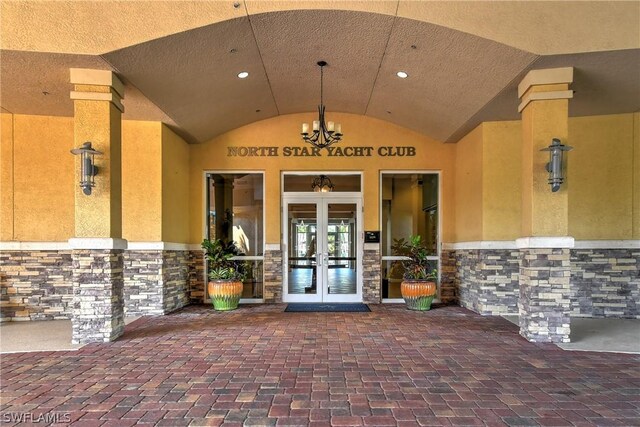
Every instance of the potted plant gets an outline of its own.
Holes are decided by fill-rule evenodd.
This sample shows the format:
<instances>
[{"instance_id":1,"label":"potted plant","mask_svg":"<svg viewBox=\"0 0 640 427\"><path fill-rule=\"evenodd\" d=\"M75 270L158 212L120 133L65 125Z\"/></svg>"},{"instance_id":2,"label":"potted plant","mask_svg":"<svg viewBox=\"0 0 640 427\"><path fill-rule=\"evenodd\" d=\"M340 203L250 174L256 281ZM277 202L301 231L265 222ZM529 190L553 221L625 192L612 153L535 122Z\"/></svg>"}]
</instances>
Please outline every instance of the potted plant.
<instances>
[{"instance_id":1,"label":"potted plant","mask_svg":"<svg viewBox=\"0 0 640 427\"><path fill-rule=\"evenodd\" d=\"M209 280L207 288L208 294L216 310L223 311L233 310L237 308L242 294L243 286L243 280L246 273L243 263L232 259L234 256L239 255L238 250L233 241L229 242L225 242L220 239L211 240L205 239L202 244L208 264L208 272Z\"/></svg>"},{"instance_id":2,"label":"potted plant","mask_svg":"<svg viewBox=\"0 0 640 427\"><path fill-rule=\"evenodd\" d=\"M428 248L424 245L419 235L410 236L409 241L405 241L405 239L394 239L394 243L392 247L395 255L407 257L402 262L404 269L403 280L401 284L401 293L407 305L407 309L424 311L429 310L432 302L436 295L437 291L436 283L437 279L437 269L432 267L430 260L427 259L429 252Z\"/></svg>"}]
</instances>

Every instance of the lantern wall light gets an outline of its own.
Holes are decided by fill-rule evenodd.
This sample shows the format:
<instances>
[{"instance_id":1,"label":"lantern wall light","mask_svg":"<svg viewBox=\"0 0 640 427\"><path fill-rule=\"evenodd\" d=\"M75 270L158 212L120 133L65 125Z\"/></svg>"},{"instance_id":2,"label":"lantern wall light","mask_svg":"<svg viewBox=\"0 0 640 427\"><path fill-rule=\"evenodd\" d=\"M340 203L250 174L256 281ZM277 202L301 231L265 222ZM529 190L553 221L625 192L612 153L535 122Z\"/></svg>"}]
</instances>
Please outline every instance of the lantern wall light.
<instances>
[{"instance_id":1,"label":"lantern wall light","mask_svg":"<svg viewBox=\"0 0 640 427\"><path fill-rule=\"evenodd\" d=\"M574 148L567 145L563 145L559 138L553 138L551 145L539 151L549 151L550 155L549 161L546 165L546 169L549 174L548 182L551 186L552 192L557 192L564 181L563 170L563 152L572 150Z\"/></svg>"},{"instance_id":2,"label":"lantern wall light","mask_svg":"<svg viewBox=\"0 0 640 427\"><path fill-rule=\"evenodd\" d=\"M320 175L315 177L311 185L314 192L332 192L334 189L334 185L331 181L329 177L325 175Z\"/></svg>"},{"instance_id":3,"label":"lantern wall light","mask_svg":"<svg viewBox=\"0 0 640 427\"><path fill-rule=\"evenodd\" d=\"M80 187L82 188L85 195L90 195L94 186L95 186L94 178L98 173L98 168L95 164L95 155L101 155L103 153L93 149L90 142L85 142L80 148L72 149L71 153L75 155L80 155L81 164L80 179Z\"/></svg>"}]
</instances>

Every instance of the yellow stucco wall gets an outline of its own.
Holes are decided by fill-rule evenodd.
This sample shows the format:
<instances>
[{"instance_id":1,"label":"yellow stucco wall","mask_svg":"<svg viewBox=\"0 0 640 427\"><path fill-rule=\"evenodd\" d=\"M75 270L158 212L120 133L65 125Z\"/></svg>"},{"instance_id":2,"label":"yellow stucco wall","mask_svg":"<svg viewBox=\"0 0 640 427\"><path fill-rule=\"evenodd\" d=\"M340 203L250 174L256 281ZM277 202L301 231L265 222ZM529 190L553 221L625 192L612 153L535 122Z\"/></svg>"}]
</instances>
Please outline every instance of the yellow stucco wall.
<instances>
[{"instance_id":1,"label":"yellow stucco wall","mask_svg":"<svg viewBox=\"0 0 640 427\"><path fill-rule=\"evenodd\" d=\"M483 140L483 125L480 125L455 144L456 154L454 199L455 197L455 227L454 242L478 241L483 239L482 227L483 223L483 212L482 205L483 191L482 184ZM447 242L451 240L443 240Z\"/></svg>"},{"instance_id":2,"label":"yellow stucco wall","mask_svg":"<svg viewBox=\"0 0 640 427\"><path fill-rule=\"evenodd\" d=\"M567 143L576 148L567 154L567 179L561 191L567 191L569 235L579 240L639 239L640 232L640 113L569 118ZM456 215L455 242L485 240L512 240L523 236L520 230L522 219L521 203L522 187L522 166L521 162L522 132L522 121L505 122L485 122L457 143L455 199ZM535 166L542 172L549 155L542 151ZM541 173L540 190L552 194L546 181L546 172ZM543 209L545 217L554 213Z\"/></svg>"},{"instance_id":3,"label":"yellow stucco wall","mask_svg":"<svg viewBox=\"0 0 640 427\"><path fill-rule=\"evenodd\" d=\"M123 238L130 241L162 241L162 124L158 122L128 121L123 121L122 132L122 168Z\"/></svg>"},{"instance_id":4,"label":"yellow stucco wall","mask_svg":"<svg viewBox=\"0 0 640 427\"><path fill-rule=\"evenodd\" d=\"M4 232L2 239L22 241L59 241L66 240L74 234L74 156L69 153L73 146L73 122L72 118L19 115L13 115L13 232L11 238ZM3 137L3 146L10 142ZM3 215L12 210L3 208ZM9 150L3 147L3 153Z\"/></svg>"},{"instance_id":5,"label":"yellow stucco wall","mask_svg":"<svg viewBox=\"0 0 640 427\"><path fill-rule=\"evenodd\" d=\"M189 147L183 139L166 126L162 124L162 240L166 242L185 243L189 241Z\"/></svg>"},{"instance_id":6,"label":"yellow stucco wall","mask_svg":"<svg viewBox=\"0 0 640 427\"><path fill-rule=\"evenodd\" d=\"M369 157L327 157L325 152L322 157L284 157L281 150L279 157L227 157L227 146L279 146L305 147L299 136L301 123L313 121L318 116L310 113L281 116L248 125L220 136L204 144L190 146L190 243L199 243L203 236L203 172L207 170L245 170L266 171L265 189L266 243L280 243L280 203L280 171L300 171L304 170L328 172L346 170L363 172L364 186L364 227L368 230L379 230L379 174L381 170L442 170L442 215L443 241L451 241L454 222L453 195L454 154L455 145L438 142L414 132L380 120L352 114L330 113L330 119L341 123L346 138L339 145L343 147L358 146L371 146L377 148L383 146L414 146L418 149L416 157L380 157L376 155Z\"/></svg>"},{"instance_id":7,"label":"yellow stucco wall","mask_svg":"<svg viewBox=\"0 0 640 427\"><path fill-rule=\"evenodd\" d=\"M68 152L74 147L73 118L2 114L0 163L2 180L0 191L2 232L0 241L65 241L74 236L74 218L76 182L76 158ZM163 240L162 171L162 124L158 122L122 121L122 192L123 238L132 241L159 241ZM181 165L182 199L186 199L186 179L187 149L183 145ZM178 159L180 150L171 147L178 143L169 135L168 157ZM179 218L182 238L168 241L186 241L187 223ZM182 208L177 205L168 207L173 213ZM181 215L186 218L188 209L184 208ZM171 183L166 188L171 190Z\"/></svg>"},{"instance_id":8,"label":"yellow stucco wall","mask_svg":"<svg viewBox=\"0 0 640 427\"><path fill-rule=\"evenodd\" d=\"M123 121L123 185L123 237L131 241L199 242L202 237L202 178L204 170L266 170L267 243L278 243L280 234L280 170L306 170L323 171L356 170L364 173L365 229L379 229L379 171L408 169L425 170L442 170L443 202L442 214L443 242L516 239L520 225L518 206L521 168L514 147L522 137L521 122L488 122L477 128L456 144L443 144L386 122L359 116L335 113L347 135L343 146L413 145L419 149L416 158L281 157L226 157L226 146L304 146L297 137L299 123L313 120L313 114L284 116L252 124L228 133L206 144L186 145L182 139L158 122ZM0 220L2 241L65 241L74 235L75 158L68 152L73 146L73 118L3 114L0 131L2 140L0 152ZM640 113L570 118L568 143L576 148L568 154L567 188L569 199L569 234L579 240L640 239Z\"/></svg>"},{"instance_id":9,"label":"yellow stucco wall","mask_svg":"<svg viewBox=\"0 0 640 427\"><path fill-rule=\"evenodd\" d=\"M633 199L638 197L638 188L634 189L634 114L572 118L569 121L569 144L575 148L568 153L567 185L569 190L569 234L577 239L631 239L633 234Z\"/></svg>"},{"instance_id":10,"label":"yellow stucco wall","mask_svg":"<svg viewBox=\"0 0 640 427\"><path fill-rule=\"evenodd\" d=\"M514 240L520 237L520 227L522 202L521 198L522 126L520 121L507 121L503 122L483 122L482 187L482 226L483 240Z\"/></svg>"},{"instance_id":11,"label":"yellow stucco wall","mask_svg":"<svg viewBox=\"0 0 640 427\"><path fill-rule=\"evenodd\" d=\"M634 173L633 182L633 239L640 239L640 112L634 114L633 149L634 158L633 167L633 175Z\"/></svg>"},{"instance_id":12,"label":"yellow stucco wall","mask_svg":"<svg viewBox=\"0 0 640 427\"><path fill-rule=\"evenodd\" d=\"M8 241L13 239L13 229L14 223L13 218L13 208L14 204L13 199L13 114L3 113L0 116L0 241Z\"/></svg>"}]
</instances>

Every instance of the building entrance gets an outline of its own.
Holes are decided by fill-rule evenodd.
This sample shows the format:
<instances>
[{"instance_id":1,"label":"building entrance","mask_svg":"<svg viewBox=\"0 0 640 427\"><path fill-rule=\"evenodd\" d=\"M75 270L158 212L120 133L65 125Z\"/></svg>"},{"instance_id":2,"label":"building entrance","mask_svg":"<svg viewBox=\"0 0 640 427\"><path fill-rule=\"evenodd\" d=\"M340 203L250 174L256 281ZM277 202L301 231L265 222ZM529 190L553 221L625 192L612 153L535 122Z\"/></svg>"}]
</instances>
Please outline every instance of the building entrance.
<instances>
[{"instance_id":1,"label":"building entrance","mask_svg":"<svg viewBox=\"0 0 640 427\"><path fill-rule=\"evenodd\" d=\"M361 198L346 194L326 193L312 193L307 195L285 196L283 202L283 228L285 245L284 258L284 302L353 302L362 301L362 205Z\"/></svg>"}]
</instances>

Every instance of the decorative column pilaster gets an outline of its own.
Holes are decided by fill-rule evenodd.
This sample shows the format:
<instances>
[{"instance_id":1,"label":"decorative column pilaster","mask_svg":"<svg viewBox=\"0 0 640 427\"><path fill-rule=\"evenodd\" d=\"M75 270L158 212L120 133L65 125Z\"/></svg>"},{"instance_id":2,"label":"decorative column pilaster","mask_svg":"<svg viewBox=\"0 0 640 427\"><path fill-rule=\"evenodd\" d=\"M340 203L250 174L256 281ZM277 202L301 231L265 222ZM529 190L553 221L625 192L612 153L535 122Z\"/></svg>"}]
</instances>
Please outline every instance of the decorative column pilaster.
<instances>
[{"instance_id":1,"label":"decorative column pilaster","mask_svg":"<svg viewBox=\"0 0 640 427\"><path fill-rule=\"evenodd\" d=\"M76 148L89 140L94 148L104 154L95 157L95 163L98 168L94 189L90 195L85 195L78 184L80 180L80 167L76 163L75 220L75 237L69 240L72 251L73 285L72 343L106 342L114 340L122 334L124 329L123 284L123 252L128 243L121 238L122 227L121 166L121 114L124 110L120 101L124 93L124 86L113 72L104 70L70 69L70 80L74 87L70 98L74 100L74 139Z\"/></svg>"},{"instance_id":2,"label":"decorative column pilaster","mask_svg":"<svg viewBox=\"0 0 640 427\"><path fill-rule=\"evenodd\" d=\"M283 300L283 255L280 244L266 244L263 266L264 270L263 282L264 282L263 292L264 302L267 303L281 303Z\"/></svg>"},{"instance_id":3,"label":"decorative column pilaster","mask_svg":"<svg viewBox=\"0 0 640 427\"><path fill-rule=\"evenodd\" d=\"M570 326L570 279L571 273L570 250L573 246L573 238L568 236L568 183L563 184L559 191L552 193L548 180L548 173L545 166L549 159L548 153L540 150L549 146L554 138L560 139L563 144L568 144L568 101L574 96L568 85L573 81L573 68L557 68L555 69L533 70L528 73L518 87L518 95L521 101L518 111L522 113L523 145L522 150L522 238L516 241L520 254L519 295L519 312L520 334L532 342L569 342Z\"/></svg>"},{"instance_id":4,"label":"decorative column pilaster","mask_svg":"<svg viewBox=\"0 0 640 427\"><path fill-rule=\"evenodd\" d=\"M362 267L363 265L363 281L362 298L364 303L371 304L377 304L381 303L381 289L382 285L381 274L381 258L380 245L377 243L365 243L364 245Z\"/></svg>"}]
</instances>

